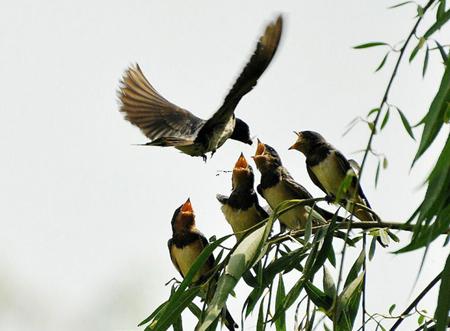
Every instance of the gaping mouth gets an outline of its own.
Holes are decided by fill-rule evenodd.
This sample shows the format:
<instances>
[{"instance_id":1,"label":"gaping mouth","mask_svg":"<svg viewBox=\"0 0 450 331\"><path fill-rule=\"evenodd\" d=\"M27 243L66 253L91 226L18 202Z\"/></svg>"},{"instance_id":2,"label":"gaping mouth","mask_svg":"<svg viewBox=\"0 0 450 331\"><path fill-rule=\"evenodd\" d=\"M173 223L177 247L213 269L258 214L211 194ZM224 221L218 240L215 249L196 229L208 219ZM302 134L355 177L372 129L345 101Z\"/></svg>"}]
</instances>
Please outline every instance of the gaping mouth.
<instances>
[{"instance_id":1,"label":"gaping mouth","mask_svg":"<svg viewBox=\"0 0 450 331\"><path fill-rule=\"evenodd\" d=\"M258 143L257 148L255 152L254 158L260 156L262 156L264 154L265 150L265 146L258 138Z\"/></svg>"},{"instance_id":2,"label":"gaping mouth","mask_svg":"<svg viewBox=\"0 0 450 331\"><path fill-rule=\"evenodd\" d=\"M188 213L192 214L193 213L193 209L190 201L190 198L187 199L187 200L182 206L180 211L183 213Z\"/></svg>"},{"instance_id":3,"label":"gaping mouth","mask_svg":"<svg viewBox=\"0 0 450 331\"><path fill-rule=\"evenodd\" d=\"M248 169L248 163L243 154L241 152L241 154L236 163L234 167L234 170L244 170Z\"/></svg>"},{"instance_id":4,"label":"gaping mouth","mask_svg":"<svg viewBox=\"0 0 450 331\"><path fill-rule=\"evenodd\" d=\"M299 132L295 132L295 131L293 132L297 135L297 139L296 141L293 145L289 147L289 150L295 149L300 150L303 143L303 141L302 134Z\"/></svg>"}]
</instances>

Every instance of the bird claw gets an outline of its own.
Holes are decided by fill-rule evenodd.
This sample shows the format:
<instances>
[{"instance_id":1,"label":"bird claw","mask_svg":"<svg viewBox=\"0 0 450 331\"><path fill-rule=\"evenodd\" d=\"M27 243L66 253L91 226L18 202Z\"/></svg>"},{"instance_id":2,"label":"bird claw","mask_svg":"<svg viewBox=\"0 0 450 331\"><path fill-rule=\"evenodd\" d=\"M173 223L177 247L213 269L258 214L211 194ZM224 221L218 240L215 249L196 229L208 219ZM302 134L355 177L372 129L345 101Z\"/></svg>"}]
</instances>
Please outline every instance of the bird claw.
<instances>
[{"instance_id":1,"label":"bird claw","mask_svg":"<svg viewBox=\"0 0 450 331\"><path fill-rule=\"evenodd\" d=\"M205 163L207 162L207 156L204 154L200 156L202 157L202 158Z\"/></svg>"}]
</instances>

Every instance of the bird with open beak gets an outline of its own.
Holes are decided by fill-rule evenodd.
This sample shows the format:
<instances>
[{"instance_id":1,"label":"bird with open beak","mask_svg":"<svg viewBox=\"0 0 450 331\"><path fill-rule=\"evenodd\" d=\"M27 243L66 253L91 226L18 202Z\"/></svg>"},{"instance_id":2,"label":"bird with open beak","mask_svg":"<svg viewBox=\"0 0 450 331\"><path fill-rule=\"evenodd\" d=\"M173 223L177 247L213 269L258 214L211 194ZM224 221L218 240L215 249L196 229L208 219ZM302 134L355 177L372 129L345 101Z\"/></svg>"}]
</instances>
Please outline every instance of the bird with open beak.
<instances>
[{"instance_id":1,"label":"bird with open beak","mask_svg":"<svg viewBox=\"0 0 450 331\"><path fill-rule=\"evenodd\" d=\"M313 182L325 193L332 199L335 199L339 191L341 185L349 172L353 176L350 186L345 192L342 192L342 199L349 201L353 201L369 208L371 207L358 181L357 175L344 155L327 142L319 133L311 131L303 131L301 132L295 132L297 136L297 141L288 149L294 149L299 151L305 155L308 174ZM362 221L370 222L375 221L373 214L356 206L354 209L354 215ZM345 201L338 201L345 208L347 208Z\"/></svg>"},{"instance_id":2,"label":"bird with open beak","mask_svg":"<svg viewBox=\"0 0 450 331\"><path fill-rule=\"evenodd\" d=\"M238 240L244 235L246 230L256 225L268 217L267 213L259 204L257 195L254 189L254 174L252 168L248 163L242 152L234 167L232 174L232 191L229 197L218 194L217 199L222 205L221 209L226 219L231 226L235 235Z\"/></svg>"},{"instance_id":3,"label":"bird with open beak","mask_svg":"<svg viewBox=\"0 0 450 331\"><path fill-rule=\"evenodd\" d=\"M282 30L282 18L280 15L276 20L268 24L258 42L255 50L249 61L227 95L221 107L208 120L203 120L192 113L170 102L158 93L145 77L138 65L130 67L125 73L122 79L119 94L121 104L120 111L125 114L125 119L139 128L152 141L143 145L166 147L172 146L184 153L193 156L201 156L206 161L206 153L211 152L211 155L230 138L248 144L252 144L248 125L243 121L235 117L234 111L243 96L250 92L256 85L258 80L271 62L277 50L280 41Z\"/></svg>"},{"instance_id":4,"label":"bird with open beak","mask_svg":"<svg viewBox=\"0 0 450 331\"><path fill-rule=\"evenodd\" d=\"M172 227L172 237L168 242L169 251L172 262L183 278L184 278L197 258L208 244L208 241L202 233L197 229L195 221L195 215L189 198L183 205L176 209L173 215L171 223ZM209 274L214 265L214 258L211 254L208 259L192 280L193 283L204 283L210 275ZM234 331L237 326L228 310L225 308L225 318L224 323L228 330ZM211 280L209 293L211 297L215 290L217 278ZM206 298L207 290L206 288L200 292L203 299L209 301L210 297Z\"/></svg>"},{"instance_id":5,"label":"bird with open beak","mask_svg":"<svg viewBox=\"0 0 450 331\"><path fill-rule=\"evenodd\" d=\"M255 155L253 157L256 165L261 174L261 180L257 188L258 193L266 200L271 208L274 209L283 201L295 199L311 199L312 195L301 185L295 181L283 165L279 156L275 149L268 145L263 143L258 140L258 144ZM333 214L315 205L310 217L310 208L304 208L307 206L312 207L313 203L298 206L286 212L279 217L280 222L290 229L303 229L310 218L314 225L322 224L333 217Z\"/></svg>"}]
</instances>

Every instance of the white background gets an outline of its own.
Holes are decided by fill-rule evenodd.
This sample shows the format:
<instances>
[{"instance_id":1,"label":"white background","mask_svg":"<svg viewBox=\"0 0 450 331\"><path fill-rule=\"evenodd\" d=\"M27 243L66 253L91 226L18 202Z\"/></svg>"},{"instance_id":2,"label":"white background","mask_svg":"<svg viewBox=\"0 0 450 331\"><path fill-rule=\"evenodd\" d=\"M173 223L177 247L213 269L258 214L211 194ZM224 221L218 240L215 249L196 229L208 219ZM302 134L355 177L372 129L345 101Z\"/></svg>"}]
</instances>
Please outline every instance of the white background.
<instances>
[{"instance_id":1,"label":"white background","mask_svg":"<svg viewBox=\"0 0 450 331\"><path fill-rule=\"evenodd\" d=\"M172 149L138 147L131 144L146 142L146 138L136 129L123 120L118 108L116 93L121 75L129 64L138 62L149 80L166 98L205 119L215 111L250 55L266 23L280 12L286 17L283 41L275 59L256 87L238 106L237 115L249 123L253 135L276 148L293 176L315 195L323 195L309 180L301 153L286 150L296 140L292 130L312 129L320 132L346 155L359 161L363 155L352 153L365 147L369 134L368 127L362 123L343 138L346 126L355 116L363 116L379 104L394 62L391 56L382 73L372 74L385 52L383 48L358 51L350 47L365 42L378 40L395 43L406 37L414 22L415 7L386 10L391 1L284 1L278 4L267 1L188 2L184 1L1 1L0 6L0 88L1 92L0 151L0 329L6 331L33 330L137 330L136 325L167 297L169 290L162 285L177 274L169 259L166 243L171 234L170 221L174 209L190 197L197 216L197 225L207 236L228 234L231 230L221 214L215 194L230 192L230 176L216 171L231 169L241 151L249 158L255 148L229 140L206 165L198 158L191 158ZM408 137L397 114L392 113L390 121L381 135L376 136L374 148L388 157L390 167L381 173L378 189L374 188L375 158L370 158L362 183L374 209L387 221L405 221L425 194L422 186L444 141L441 137L410 173L410 165L418 144ZM389 253L402 246L392 245L369 264L368 310L386 312L391 303L397 303L397 313L440 271L448 249L441 249L442 239L429 252L417 286L413 286L423 251L397 256ZM426 79L421 78L422 52L410 66L405 60L392 90L390 102L399 106L413 123L417 123L426 111L437 89L443 69L438 52L432 52ZM240 285L229 307L238 318L240 305L249 289ZM437 295L433 291L419 307L433 310ZM192 329L193 321L188 312L185 316L187 330ZM248 329L254 329L255 320L246 323ZM413 328L417 325L414 319L408 329Z\"/></svg>"}]
</instances>

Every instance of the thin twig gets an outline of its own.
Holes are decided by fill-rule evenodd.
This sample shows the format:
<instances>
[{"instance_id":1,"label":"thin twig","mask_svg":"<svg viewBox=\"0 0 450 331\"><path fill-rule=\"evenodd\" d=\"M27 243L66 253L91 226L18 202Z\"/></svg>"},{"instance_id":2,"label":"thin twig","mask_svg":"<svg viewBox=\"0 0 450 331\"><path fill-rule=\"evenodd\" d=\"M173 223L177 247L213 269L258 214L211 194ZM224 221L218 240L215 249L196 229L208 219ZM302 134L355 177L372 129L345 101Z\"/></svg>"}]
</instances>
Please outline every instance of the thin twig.
<instances>
[{"instance_id":1,"label":"thin twig","mask_svg":"<svg viewBox=\"0 0 450 331\"><path fill-rule=\"evenodd\" d=\"M397 329L404 319L409 313L420 301L436 284L441 278L442 273L439 273L425 288L412 302L405 310L401 315L400 317L392 327L389 331L393 331Z\"/></svg>"}]
</instances>

